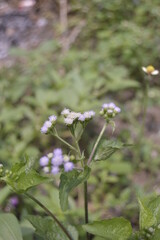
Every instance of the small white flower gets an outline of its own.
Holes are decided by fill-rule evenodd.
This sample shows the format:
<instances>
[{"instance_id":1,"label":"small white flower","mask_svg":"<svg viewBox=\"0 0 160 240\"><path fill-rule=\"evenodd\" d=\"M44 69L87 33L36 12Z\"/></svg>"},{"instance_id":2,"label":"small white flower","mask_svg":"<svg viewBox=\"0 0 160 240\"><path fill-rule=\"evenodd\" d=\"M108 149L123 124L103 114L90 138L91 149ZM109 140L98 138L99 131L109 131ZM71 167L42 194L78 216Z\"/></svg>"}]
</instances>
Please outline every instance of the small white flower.
<instances>
[{"instance_id":1,"label":"small white flower","mask_svg":"<svg viewBox=\"0 0 160 240\"><path fill-rule=\"evenodd\" d=\"M70 112L70 110L65 108L61 113L61 115L67 116Z\"/></svg>"},{"instance_id":2,"label":"small white flower","mask_svg":"<svg viewBox=\"0 0 160 240\"><path fill-rule=\"evenodd\" d=\"M80 117L81 113L77 112L70 112L67 117L68 118L75 120Z\"/></svg>"},{"instance_id":3,"label":"small white flower","mask_svg":"<svg viewBox=\"0 0 160 240\"><path fill-rule=\"evenodd\" d=\"M65 155L63 157L64 162L69 162L70 160L69 156Z\"/></svg>"},{"instance_id":4,"label":"small white flower","mask_svg":"<svg viewBox=\"0 0 160 240\"><path fill-rule=\"evenodd\" d=\"M84 122L85 121L85 117L84 114L81 114L79 118L77 119L81 122Z\"/></svg>"},{"instance_id":5,"label":"small white flower","mask_svg":"<svg viewBox=\"0 0 160 240\"><path fill-rule=\"evenodd\" d=\"M49 173L49 167L44 167L43 170L45 173Z\"/></svg>"},{"instance_id":6,"label":"small white flower","mask_svg":"<svg viewBox=\"0 0 160 240\"><path fill-rule=\"evenodd\" d=\"M52 125L53 124L49 121L46 121L44 124L44 126L48 127L49 129Z\"/></svg>"},{"instance_id":7,"label":"small white flower","mask_svg":"<svg viewBox=\"0 0 160 240\"><path fill-rule=\"evenodd\" d=\"M146 67L142 67L142 70L149 75L158 75L159 73L160 72L151 65L150 65Z\"/></svg>"},{"instance_id":8,"label":"small white flower","mask_svg":"<svg viewBox=\"0 0 160 240\"><path fill-rule=\"evenodd\" d=\"M69 118L65 118L64 121L66 125L72 125L73 123L73 119Z\"/></svg>"},{"instance_id":9,"label":"small white flower","mask_svg":"<svg viewBox=\"0 0 160 240\"><path fill-rule=\"evenodd\" d=\"M112 109L108 109L107 112L108 113L110 114L114 112L113 111Z\"/></svg>"},{"instance_id":10,"label":"small white flower","mask_svg":"<svg viewBox=\"0 0 160 240\"><path fill-rule=\"evenodd\" d=\"M52 123L55 123L57 119L57 116L53 115L49 117L49 121Z\"/></svg>"},{"instance_id":11,"label":"small white flower","mask_svg":"<svg viewBox=\"0 0 160 240\"><path fill-rule=\"evenodd\" d=\"M53 157L53 153L49 153L47 156L48 158L52 158Z\"/></svg>"},{"instance_id":12,"label":"small white flower","mask_svg":"<svg viewBox=\"0 0 160 240\"><path fill-rule=\"evenodd\" d=\"M86 119L90 119L92 117L89 111L85 112L84 111L84 116Z\"/></svg>"}]
</instances>

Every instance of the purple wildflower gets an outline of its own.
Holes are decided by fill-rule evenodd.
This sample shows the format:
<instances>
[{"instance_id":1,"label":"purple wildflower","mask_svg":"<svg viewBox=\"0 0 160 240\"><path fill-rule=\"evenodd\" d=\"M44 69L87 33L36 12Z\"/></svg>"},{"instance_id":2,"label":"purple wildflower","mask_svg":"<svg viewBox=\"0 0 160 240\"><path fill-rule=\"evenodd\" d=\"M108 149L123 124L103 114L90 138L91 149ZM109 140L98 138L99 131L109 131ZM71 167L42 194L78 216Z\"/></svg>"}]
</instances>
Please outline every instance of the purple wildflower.
<instances>
[{"instance_id":1,"label":"purple wildflower","mask_svg":"<svg viewBox=\"0 0 160 240\"><path fill-rule=\"evenodd\" d=\"M55 166L53 166L51 170L51 173L55 175L59 173L59 167Z\"/></svg>"},{"instance_id":2,"label":"purple wildflower","mask_svg":"<svg viewBox=\"0 0 160 240\"><path fill-rule=\"evenodd\" d=\"M81 114L78 119L79 121L84 122L85 121L85 117L84 114Z\"/></svg>"},{"instance_id":3,"label":"purple wildflower","mask_svg":"<svg viewBox=\"0 0 160 240\"><path fill-rule=\"evenodd\" d=\"M51 126L52 126L52 123L50 121L46 121L43 125L41 129L41 133L46 134Z\"/></svg>"},{"instance_id":4,"label":"purple wildflower","mask_svg":"<svg viewBox=\"0 0 160 240\"><path fill-rule=\"evenodd\" d=\"M57 118L57 116L53 115L52 114L49 118L49 120L52 124L56 122Z\"/></svg>"},{"instance_id":5,"label":"purple wildflower","mask_svg":"<svg viewBox=\"0 0 160 240\"><path fill-rule=\"evenodd\" d=\"M95 117L95 112L92 110L88 112L91 114L89 115L93 117L94 115Z\"/></svg>"},{"instance_id":6,"label":"purple wildflower","mask_svg":"<svg viewBox=\"0 0 160 240\"><path fill-rule=\"evenodd\" d=\"M118 113L122 112L120 111L122 110L118 107L114 107L116 108L114 110Z\"/></svg>"},{"instance_id":7,"label":"purple wildflower","mask_svg":"<svg viewBox=\"0 0 160 240\"><path fill-rule=\"evenodd\" d=\"M67 162L64 164L64 168L65 172L68 172L73 170L74 168L74 164L71 162Z\"/></svg>"},{"instance_id":8,"label":"purple wildflower","mask_svg":"<svg viewBox=\"0 0 160 240\"><path fill-rule=\"evenodd\" d=\"M60 148L56 148L56 150L55 148L53 152L54 156L56 156L62 155L62 149Z\"/></svg>"},{"instance_id":9,"label":"purple wildflower","mask_svg":"<svg viewBox=\"0 0 160 240\"><path fill-rule=\"evenodd\" d=\"M59 166L63 164L63 156L61 155L56 155L58 156L54 156L51 161L51 163L55 166Z\"/></svg>"},{"instance_id":10,"label":"purple wildflower","mask_svg":"<svg viewBox=\"0 0 160 240\"><path fill-rule=\"evenodd\" d=\"M41 129L41 132L42 134L46 134L48 131L48 127L47 127L43 125Z\"/></svg>"},{"instance_id":11,"label":"purple wildflower","mask_svg":"<svg viewBox=\"0 0 160 240\"><path fill-rule=\"evenodd\" d=\"M39 163L40 161L40 166L44 167L44 166L48 165L49 161L49 158L47 156L43 156L42 158L41 156Z\"/></svg>"},{"instance_id":12,"label":"purple wildflower","mask_svg":"<svg viewBox=\"0 0 160 240\"><path fill-rule=\"evenodd\" d=\"M112 102L108 104L110 106L108 107L113 109L117 106Z\"/></svg>"},{"instance_id":13,"label":"purple wildflower","mask_svg":"<svg viewBox=\"0 0 160 240\"><path fill-rule=\"evenodd\" d=\"M10 198L10 204L14 207L15 207L19 204L19 200L17 196L14 196Z\"/></svg>"},{"instance_id":14,"label":"purple wildflower","mask_svg":"<svg viewBox=\"0 0 160 240\"><path fill-rule=\"evenodd\" d=\"M107 109L109 106L110 105L106 103L105 102L102 106L103 109Z\"/></svg>"}]
</instances>

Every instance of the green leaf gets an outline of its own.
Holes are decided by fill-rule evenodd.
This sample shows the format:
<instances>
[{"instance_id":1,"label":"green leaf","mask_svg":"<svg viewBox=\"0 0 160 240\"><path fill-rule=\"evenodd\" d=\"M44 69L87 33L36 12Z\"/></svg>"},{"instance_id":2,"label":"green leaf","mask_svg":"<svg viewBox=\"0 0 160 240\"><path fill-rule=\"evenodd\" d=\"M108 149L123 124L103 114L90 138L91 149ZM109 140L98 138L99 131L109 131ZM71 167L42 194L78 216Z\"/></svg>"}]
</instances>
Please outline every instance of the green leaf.
<instances>
[{"instance_id":1,"label":"green leaf","mask_svg":"<svg viewBox=\"0 0 160 240\"><path fill-rule=\"evenodd\" d=\"M86 166L84 170L85 171L79 172L78 170L74 169L74 170L67 173L62 173L60 179L60 190L59 195L61 207L63 211L66 211L68 207L68 196L71 191L80 184L87 180L89 177L91 169L90 168Z\"/></svg>"},{"instance_id":2,"label":"green leaf","mask_svg":"<svg viewBox=\"0 0 160 240\"><path fill-rule=\"evenodd\" d=\"M114 240L112 239L119 240L126 240L130 237L132 233L132 229L131 225L129 221L121 217L119 218L115 218L107 220L97 221L82 226L88 232L94 235L105 238L107 240Z\"/></svg>"},{"instance_id":3,"label":"green leaf","mask_svg":"<svg viewBox=\"0 0 160 240\"><path fill-rule=\"evenodd\" d=\"M31 215L26 218L29 220L36 230L36 234L46 240L54 240L52 239L61 240L68 240L68 238L66 235L53 219L52 219L49 217L41 218L43 217L37 216L33 216ZM67 227L66 227L69 233L70 233L74 240L78 240L78 234L76 230L73 226L69 226Z\"/></svg>"},{"instance_id":4,"label":"green leaf","mask_svg":"<svg viewBox=\"0 0 160 240\"><path fill-rule=\"evenodd\" d=\"M134 232L131 237L130 236L128 240L138 240L141 239L140 237L140 233L139 232ZM143 239L143 238L142 239Z\"/></svg>"},{"instance_id":5,"label":"green leaf","mask_svg":"<svg viewBox=\"0 0 160 240\"><path fill-rule=\"evenodd\" d=\"M156 230L153 236L152 235L152 240L159 240L160 238L160 229L156 229Z\"/></svg>"},{"instance_id":6,"label":"green leaf","mask_svg":"<svg viewBox=\"0 0 160 240\"><path fill-rule=\"evenodd\" d=\"M38 173L32 168L32 163L27 158L26 160L19 163L16 163L11 169L11 174L6 176L2 178L7 184L13 188L13 190L19 193L22 193L26 191L30 188L45 182L51 181L51 179L45 176L42 176Z\"/></svg>"},{"instance_id":7,"label":"green leaf","mask_svg":"<svg viewBox=\"0 0 160 240\"><path fill-rule=\"evenodd\" d=\"M19 224L15 216L12 214L6 213L8 214L0 214L0 239L3 240L22 240L22 235Z\"/></svg>"},{"instance_id":8,"label":"green leaf","mask_svg":"<svg viewBox=\"0 0 160 240\"><path fill-rule=\"evenodd\" d=\"M122 141L114 140L102 140L95 155L94 160L97 161L105 160L109 158L112 154L121 149L127 146L131 146L130 144L126 144L121 142Z\"/></svg>"},{"instance_id":9,"label":"green leaf","mask_svg":"<svg viewBox=\"0 0 160 240\"><path fill-rule=\"evenodd\" d=\"M10 193L11 191L9 187L7 186L6 186L1 189L0 190L0 205L3 203Z\"/></svg>"},{"instance_id":10,"label":"green leaf","mask_svg":"<svg viewBox=\"0 0 160 240\"><path fill-rule=\"evenodd\" d=\"M152 199L149 201L148 205L147 205L150 210L154 215L155 219L156 217L157 223L158 225L160 222L160 196L156 196L156 197Z\"/></svg>"},{"instance_id":11,"label":"green leaf","mask_svg":"<svg viewBox=\"0 0 160 240\"><path fill-rule=\"evenodd\" d=\"M143 201L139 199L138 202L139 200L140 215L139 219L140 229L141 230L145 228L148 228L154 225L154 224L158 224L157 223L156 217L155 217L153 212L147 207Z\"/></svg>"}]
</instances>

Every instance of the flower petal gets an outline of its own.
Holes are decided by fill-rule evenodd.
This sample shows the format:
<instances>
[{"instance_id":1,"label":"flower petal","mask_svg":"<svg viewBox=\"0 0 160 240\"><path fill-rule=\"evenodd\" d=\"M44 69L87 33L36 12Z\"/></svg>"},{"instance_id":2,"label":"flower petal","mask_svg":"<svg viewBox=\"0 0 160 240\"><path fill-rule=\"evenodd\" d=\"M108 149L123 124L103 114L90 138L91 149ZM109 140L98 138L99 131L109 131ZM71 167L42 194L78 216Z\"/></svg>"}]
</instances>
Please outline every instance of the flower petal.
<instances>
[{"instance_id":1,"label":"flower petal","mask_svg":"<svg viewBox=\"0 0 160 240\"><path fill-rule=\"evenodd\" d=\"M155 70L150 74L154 75L158 75L159 73L159 71L157 70Z\"/></svg>"},{"instance_id":2,"label":"flower petal","mask_svg":"<svg viewBox=\"0 0 160 240\"><path fill-rule=\"evenodd\" d=\"M146 74L147 72L147 68L146 67L142 67L142 69Z\"/></svg>"}]
</instances>

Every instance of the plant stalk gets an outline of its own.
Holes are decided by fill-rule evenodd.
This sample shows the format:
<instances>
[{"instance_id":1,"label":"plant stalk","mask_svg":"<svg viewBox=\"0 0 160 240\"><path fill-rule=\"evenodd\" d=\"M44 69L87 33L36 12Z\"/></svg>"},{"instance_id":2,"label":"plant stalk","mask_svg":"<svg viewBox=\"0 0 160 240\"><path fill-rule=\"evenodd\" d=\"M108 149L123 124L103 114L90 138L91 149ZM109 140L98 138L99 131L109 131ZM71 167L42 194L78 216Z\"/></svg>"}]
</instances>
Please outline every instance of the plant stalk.
<instances>
[{"instance_id":1,"label":"plant stalk","mask_svg":"<svg viewBox=\"0 0 160 240\"><path fill-rule=\"evenodd\" d=\"M145 127L146 119L147 112L148 100L148 93L149 83L148 78L145 82L144 93L143 108L143 117L141 131L141 140L144 136Z\"/></svg>"},{"instance_id":2,"label":"plant stalk","mask_svg":"<svg viewBox=\"0 0 160 240\"><path fill-rule=\"evenodd\" d=\"M105 123L97 139L97 141L96 141L91 153L87 163L87 165L91 165L90 164L92 160L98 145L102 137L107 126L107 123Z\"/></svg>"},{"instance_id":3,"label":"plant stalk","mask_svg":"<svg viewBox=\"0 0 160 240\"><path fill-rule=\"evenodd\" d=\"M28 193L23 194L27 196L27 197L31 199L39 205L48 215L54 219L54 220L59 226L66 235L67 236L69 240L73 240L73 239L70 234L69 234L67 230L63 225L56 217L53 213L46 208L41 202Z\"/></svg>"},{"instance_id":4,"label":"plant stalk","mask_svg":"<svg viewBox=\"0 0 160 240\"><path fill-rule=\"evenodd\" d=\"M76 151L77 153L77 149L63 139L59 136L57 131L56 128L54 128L55 132L55 134L53 134L54 136L66 145L72 150Z\"/></svg>"},{"instance_id":5,"label":"plant stalk","mask_svg":"<svg viewBox=\"0 0 160 240\"><path fill-rule=\"evenodd\" d=\"M84 202L85 216L85 224L88 224L89 220L88 215L88 188L87 181L85 181L84 184ZM86 233L86 239L89 240L91 239L91 235L88 233Z\"/></svg>"}]
</instances>

